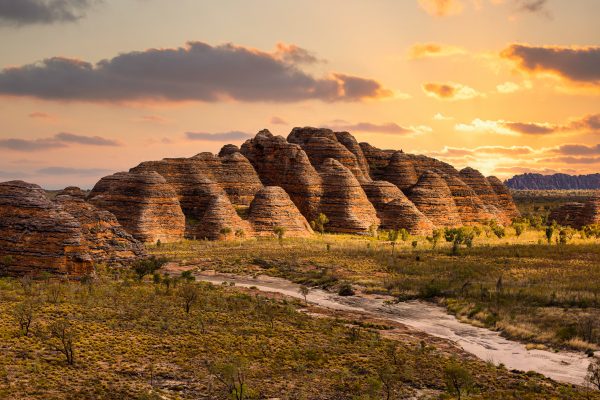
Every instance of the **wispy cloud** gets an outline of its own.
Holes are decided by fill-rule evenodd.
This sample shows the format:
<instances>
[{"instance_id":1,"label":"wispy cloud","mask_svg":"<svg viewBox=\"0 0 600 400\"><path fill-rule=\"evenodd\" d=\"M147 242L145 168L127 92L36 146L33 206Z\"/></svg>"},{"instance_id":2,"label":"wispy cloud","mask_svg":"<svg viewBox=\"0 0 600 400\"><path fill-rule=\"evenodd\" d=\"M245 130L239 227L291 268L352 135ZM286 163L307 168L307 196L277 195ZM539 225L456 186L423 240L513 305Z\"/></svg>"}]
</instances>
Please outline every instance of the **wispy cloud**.
<instances>
[{"instance_id":1,"label":"wispy cloud","mask_svg":"<svg viewBox=\"0 0 600 400\"><path fill-rule=\"evenodd\" d=\"M45 24L69 22L77 21L85 16L85 12L95 3L101 2L98 0L0 0L0 24L17 26L31 24Z\"/></svg>"},{"instance_id":2,"label":"wispy cloud","mask_svg":"<svg viewBox=\"0 0 600 400\"><path fill-rule=\"evenodd\" d=\"M447 45L435 43L420 43L412 46L409 51L409 58L414 60L419 59L437 57L443 57L455 55L465 54L466 52L463 48Z\"/></svg>"},{"instance_id":3,"label":"wispy cloud","mask_svg":"<svg viewBox=\"0 0 600 400\"><path fill-rule=\"evenodd\" d=\"M36 173L42 175L55 175L78 176L82 176L84 177L105 175L115 171L109 169L97 168L81 168L63 167L53 166L42 168L37 170Z\"/></svg>"},{"instance_id":4,"label":"wispy cloud","mask_svg":"<svg viewBox=\"0 0 600 400\"><path fill-rule=\"evenodd\" d=\"M463 1L459 0L417 0L422 9L426 11L429 14L434 16L443 17L451 15L455 15L461 13L464 7Z\"/></svg>"},{"instance_id":5,"label":"wispy cloud","mask_svg":"<svg viewBox=\"0 0 600 400\"><path fill-rule=\"evenodd\" d=\"M484 94L480 93L476 90L468 86L457 83L450 82L448 83L427 83L422 86L423 91L429 96L435 98L442 100L466 100L484 96Z\"/></svg>"},{"instance_id":6,"label":"wispy cloud","mask_svg":"<svg viewBox=\"0 0 600 400\"><path fill-rule=\"evenodd\" d=\"M564 124L554 124L546 122L519 122L500 120L490 120L474 119L471 123L467 124L462 123L455 125L455 130L462 132L489 133L493 133L507 135L544 135L565 132L572 132L595 133L600 132L600 114L595 114L576 119L572 119Z\"/></svg>"},{"instance_id":7,"label":"wispy cloud","mask_svg":"<svg viewBox=\"0 0 600 400\"><path fill-rule=\"evenodd\" d=\"M340 123L329 126L332 130L340 131L359 132L379 133L403 135L419 134L433 131L429 126L415 126L403 127L394 122L382 123L361 122L353 124L348 123Z\"/></svg>"},{"instance_id":8,"label":"wispy cloud","mask_svg":"<svg viewBox=\"0 0 600 400\"><path fill-rule=\"evenodd\" d=\"M0 148L4 148L10 150L26 152L40 151L67 147L71 144L87 145L94 146L118 146L121 144L114 140L105 138L98 136L86 136L63 132L47 138L31 139L12 138L0 139Z\"/></svg>"}]
</instances>

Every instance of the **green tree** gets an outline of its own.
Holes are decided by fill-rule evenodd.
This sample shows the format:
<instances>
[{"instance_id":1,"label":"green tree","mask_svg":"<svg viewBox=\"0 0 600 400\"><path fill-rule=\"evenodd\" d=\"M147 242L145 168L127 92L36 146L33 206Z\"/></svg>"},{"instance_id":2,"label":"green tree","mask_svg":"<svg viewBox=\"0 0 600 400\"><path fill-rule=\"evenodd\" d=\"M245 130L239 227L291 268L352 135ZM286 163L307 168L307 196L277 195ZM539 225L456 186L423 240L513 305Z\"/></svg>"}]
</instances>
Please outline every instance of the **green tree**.
<instances>
[{"instance_id":1,"label":"green tree","mask_svg":"<svg viewBox=\"0 0 600 400\"><path fill-rule=\"evenodd\" d=\"M68 365L74 365L75 360L74 351L75 338L76 336L73 328L70 322L66 319L59 319L50 324L48 328L50 333L51 345L65 356L66 361Z\"/></svg>"},{"instance_id":2,"label":"green tree","mask_svg":"<svg viewBox=\"0 0 600 400\"><path fill-rule=\"evenodd\" d=\"M320 213L315 220L311 221L311 225L312 229L322 234L325 232L325 225L326 225L330 222L328 218L325 214L321 213Z\"/></svg>"},{"instance_id":3,"label":"green tree","mask_svg":"<svg viewBox=\"0 0 600 400\"><path fill-rule=\"evenodd\" d=\"M400 231L396 230L392 230L388 231L388 240L392 246L392 255L396 254L395 253L395 249L398 239L400 235Z\"/></svg>"},{"instance_id":4,"label":"green tree","mask_svg":"<svg viewBox=\"0 0 600 400\"><path fill-rule=\"evenodd\" d=\"M181 298L183 307L186 314L189 314L193 305L197 302L200 296L200 292L197 284L189 282L184 284L179 288L178 295Z\"/></svg>"},{"instance_id":5,"label":"green tree","mask_svg":"<svg viewBox=\"0 0 600 400\"><path fill-rule=\"evenodd\" d=\"M235 357L228 360L209 363L207 366L209 371L222 385L227 392L227 394L231 396L236 400L245 400L247 393L246 380L247 362L239 357Z\"/></svg>"},{"instance_id":6,"label":"green tree","mask_svg":"<svg viewBox=\"0 0 600 400\"><path fill-rule=\"evenodd\" d=\"M273 232L278 239L280 246L283 246L283 242L284 236L286 232L286 228L281 226L276 226L273 228Z\"/></svg>"},{"instance_id":7,"label":"green tree","mask_svg":"<svg viewBox=\"0 0 600 400\"><path fill-rule=\"evenodd\" d=\"M152 256L153 257L143 259L136 261L133 265L133 269L139 281L142 281L145 276L151 274L155 272L168 262L168 259L164 257L160 257Z\"/></svg>"},{"instance_id":8,"label":"green tree","mask_svg":"<svg viewBox=\"0 0 600 400\"><path fill-rule=\"evenodd\" d=\"M39 304L36 299L30 298L26 298L23 302L19 303L14 307L13 311L13 315L17 321L20 330L24 336L28 336L32 323L39 309Z\"/></svg>"},{"instance_id":9,"label":"green tree","mask_svg":"<svg viewBox=\"0 0 600 400\"><path fill-rule=\"evenodd\" d=\"M514 230L515 228L515 233L518 239L522 234L526 229L526 225L523 223L517 223L513 225Z\"/></svg>"},{"instance_id":10,"label":"green tree","mask_svg":"<svg viewBox=\"0 0 600 400\"><path fill-rule=\"evenodd\" d=\"M434 229L431 236L426 236L426 240L432 244L432 249L435 249L440 240L444 237L444 231L441 229Z\"/></svg>"},{"instance_id":11,"label":"green tree","mask_svg":"<svg viewBox=\"0 0 600 400\"><path fill-rule=\"evenodd\" d=\"M548 225L545 230L545 234L548 244L551 244L552 238L554 234L555 228L553 225Z\"/></svg>"},{"instance_id":12,"label":"green tree","mask_svg":"<svg viewBox=\"0 0 600 400\"><path fill-rule=\"evenodd\" d=\"M299 293L304 297L305 303L306 304L308 304L307 299L307 295L308 295L310 291L309 287L305 286L306 285L301 285L299 289Z\"/></svg>"},{"instance_id":13,"label":"green tree","mask_svg":"<svg viewBox=\"0 0 600 400\"><path fill-rule=\"evenodd\" d=\"M455 360L453 360L448 363L444 369L444 375L448 392L453 395L457 396L457 399L460 400L463 393L468 393L472 387L473 381L469 371L461 365Z\"/></svg>"}]
</instances>

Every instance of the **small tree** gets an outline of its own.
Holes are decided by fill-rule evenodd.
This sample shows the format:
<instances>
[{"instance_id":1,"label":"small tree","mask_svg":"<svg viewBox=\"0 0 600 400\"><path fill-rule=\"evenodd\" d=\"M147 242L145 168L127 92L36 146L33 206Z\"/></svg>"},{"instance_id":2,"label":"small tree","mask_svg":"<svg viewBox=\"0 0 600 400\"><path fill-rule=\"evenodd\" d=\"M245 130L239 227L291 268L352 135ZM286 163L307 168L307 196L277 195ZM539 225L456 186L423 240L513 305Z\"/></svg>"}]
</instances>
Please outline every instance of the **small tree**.
<instances>
[{"instance_id":1,"label":"small tree","mask_svg":"<svg viewBox=\"0 0 600 400\"><path fill-rule=\"evenodd\" d=\"M180 287L178 294L182 301L183 307L186 313L189 314L193 305L196 303L200 295L198 286L196 284L188 282Z\"/></svg>"},{"instance_id":2,"label":"small tree","mask_svg":"<svg viewBox=\"0 0 600 400\"><path fill-rule=\"evenodd\" d=\"M208 363L207 367L209 371L223 386L226 390L228 395L232 396L236 400L244 400L246 397L246 376L247 364L244 359L236 358L229 359L231 360Z\"/></svg>"},{"instance_id":3,"label":"small tree","mask_svg":"<svg viewBox=\"0 0 600 400\"><path fill-rule=\"evenodd\" d=\"M310 290L307 286L303 285L301 285L299 289L299 293L304 297L305 303L306 304L308 304L307 299L307 295L309 294Z\"/></svg>"},{"instance_id":4,"label":"small tree","mask_svg":"<svg viewBox=\"0 0 600 400\"><path fill-rule=\"evenodd\" d=\"M58 343L52 343L56 350L60 351L64 355L68 365L73 365L75 360L74 355L74 348L75 334L71 324L67 319L60 319L50 324L49 328L50 338L55 339Z\"/></svg>"},{"instance_id":5,"label":"small tree","mask_svg":"<svg viewBox=\"0 0 600 400\"><path fill-rule=\"evenodd\" d=\"M469 391L473 383L473 381L469 371L459 364L456 360L452 360L444 369L444 374L448 392L451 394L456 395L458 400L461 399L462 394Z\"/></svg>"},{"instance_id":6,"label":"small tree","mask_svg":"<svg viewBox=\"0 0 600 400\"><path fill-rule=\"evenodd\" d=\"M390 243L392 247L392 255L396 254L395 253L395 247L397 243L398 239L400 235L400 231L396 230L392 230L388 231L388 240Z\"/></svg>"},{"instance_id":7,"label":"small tree","mask_svg":"<svg viewBox=\"0 0 600 400\"><path fill-rule=\"evenodd\" d=\"M245 232L244 230L240 228L235 231L235 237L239 240L239 244L241 248L243 238L245 237Z\"/></svg>"},{"instance_id":8,"label":"small tree","mask_svg":"<svg viewBox=\"0 0 600 400\"><path fill-rule=\"evenodd\" d=\"M586 381L590 386L594 387L598 390L600 390L600 358L596 358L588 365L588 373L586 377Z\"/></svg>"},{"instance_id":9,"label":"small tree","mask_svg":"<svg viewBox=\"0 0 600 400\"><path fill-rule=\"evenodd\" d=\"M219 231L220 235L224 238L226 238L232 233L232 229L229 227L224 227Z\"/></svg>"},{"instance_id":10,"label":"small tree","mask_svg":"<svg viewBox=\"0 0 600 400\"><path fill-rule=\"evenodd\" d=\"M551 244L551 241L554 234L555 228L555 227L551 225L546 227L545 234L548 244Z\"/></svg>"},{"instance_id":11,"label":"small tree","mask_svg":"<svg viewBox=\"0 0 600 400\"><path fill-rule=\"evenodd\" d=\"M313 230L317 231L322 234L324 234L325 230L325 225L326 225L330 222L328 218L325 214L321 213L320 213L315 220L311 221L311 226Z\"/></svg>"},{"instance_id":12,"label":"small tree","mask_svg":"<svg viewBox=\"0 0 600 400\"><path fill-rule=\"evenodd\" d=\"M516 223L518 224L514 224L513 227L515 229L515 233L518 239L519 236L520 237L525 230L526 229L526 225L522 223Z\"/></svg>"},{"instance_id":13,"label":"small tree","mask_svg":"<svg viewBox=\"0 0 600 400\"><path fill-rule=\"evenodd\" d=\"M20 329L24 336L28 336L30 328L39 308L39 305L36 300L29 298L16 305L13 310L13 315L17 321Z\"/></svg>"},{"instance_id":14,"label":"small tree","mask_svg":"<svg viewBox=\"0 0 600 400\"><path fill-rule=\"evenodd\" d=\"M196 280L191 270L186 270L188 271L183 271L180 275L181 279L182 279L187 282L192 282Z\"/></svg>"},{"instance_id":15,"label":"small tree","mask_svg":"<svg viewBox=\"0 0 600 400\"><path fill-rule=\"evenodd\" d=\"M137 276L138 280L142 281L145 276L149 274L153 274L155 272L168 262L168 259L164 257L158 257L152 256L152 257L144 259L139 260L133 265L133 269Z\"/></svg>"},{"instance_id":16,"label":"small tree","mask_svg":"<svg viewBox=\"0 0 600 400\"><path fill-rule=\"evenodd\" d=\"M444 235L444 231L441 229L436 229L432 231L432 236L428 236L426 237L427 241L431 243L432 245L432 249L435 249L440 240L442 239Z\"/></svg>"},{"instance_id":17,"label":"small tree","mask_svg":"<svg viewBox=\"0 0 600 400\"><path fill-rule=\"evenodd\" d=\"M273 228L273 232L278 239L280 246L283 246L283 242L284 236L286 232L286 228L281 226L276 226Z\"/></svg>"}]
</instances>

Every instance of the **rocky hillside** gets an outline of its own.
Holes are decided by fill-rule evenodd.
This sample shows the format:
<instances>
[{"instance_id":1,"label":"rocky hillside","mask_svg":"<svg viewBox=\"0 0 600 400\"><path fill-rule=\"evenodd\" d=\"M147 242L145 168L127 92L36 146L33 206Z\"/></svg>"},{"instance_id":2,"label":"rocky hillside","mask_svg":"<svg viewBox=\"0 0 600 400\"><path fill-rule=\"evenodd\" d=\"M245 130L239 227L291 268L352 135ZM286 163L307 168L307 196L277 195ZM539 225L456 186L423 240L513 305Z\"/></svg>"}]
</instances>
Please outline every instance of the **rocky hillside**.
<instances>
[{"instance_id":1,"label":"rocky hillside","mask_svg":"<svg viewBox=\"0 0 600 400\"><path fill-rule=\"evenodd\" d=\"M81 271L94 262L117 261L143 253L139 243L172 242L185 238L210 240L272 235L275 227L284 227L286 236L305 236L313 233L309 223L323 213L328 217L327 231L341 233L366 234L375 229L405 229L414 234L429 234L433 229L475 224L491 220L506 224L519 215L508 189L495 177L486 177L470 167L459 171L450 165L428 157L391 150L382 150L365 143L360 143L349 133L307 127L293 129L287 139L264 130L241 146L225 145L218 155L204 152L190 158L173 158L144 162L126 172L121 172L102 178L88 194L71 187L50 200L38 186L16 181L0 185L0 256L20 258L7 264L64 271ZM4 271L13 269L5 264Z\"/></svg>"},{"instance_id":2,"label":"rocky hillside","mask_svg":"<svg viewBox=\"0 0 600 400\"><path fill-rule=\"evenodd\" d=\"M517 190L595 190L600 189L600 173L585 175L574 175L562 174L546 175L530 173L525 174L517 175L505 181L505 183L509 188Z\"/></svg>"}]
</instances>

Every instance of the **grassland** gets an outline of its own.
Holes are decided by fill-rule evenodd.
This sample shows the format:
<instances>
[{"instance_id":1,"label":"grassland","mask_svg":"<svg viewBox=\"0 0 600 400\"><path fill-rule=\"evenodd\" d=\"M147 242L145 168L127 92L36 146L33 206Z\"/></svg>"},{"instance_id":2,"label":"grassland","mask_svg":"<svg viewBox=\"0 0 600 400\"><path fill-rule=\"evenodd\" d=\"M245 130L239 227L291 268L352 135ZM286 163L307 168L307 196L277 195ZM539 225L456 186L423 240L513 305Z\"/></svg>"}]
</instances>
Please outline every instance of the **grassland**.
<instances>
[{"instance_id":1,"label":"grassland","mask_svg":"<svg viewBox=\"0 0 600 400\"><path fill-rule=\"evenodd\" d=\"M568 202L584 202L592 196L600 194L600 190L511 190L515 202L517 206L522 214L540 215L545 216L550 210Z\"/></svg>"},{"instance_id":2,"label":"grassland","mask_svg":"<svg viewBox=\"0 0 600 400\"><path fill-rule=\"evenodd\" d=\"M199 269L242 274L265 274L289 279L297 283L337 290L346 282L361 292L389 294L400 300L421 299L438 302L465 321L500 331L506 336L540 347L568 348L585 351L596 351L600 345L600 247L598 239L583 239L576 233L568 244L547 244L544 230L530 228L517 238L513 228L506 228L507 235L501 239L483 234L475 239L471 248L463 247L457 253L453 252L450 243L440 242L435 250L426 239L415 237L398 243L394 249L383 234L378 238L326 234L308 239L285 239L282 243L274 239L250 240L239 242L210 242L202 241L163 245L152 250L184 265L194 266Z\"/></svg>"},{"instance_id":3,"label":"grassland","mask_svg":"<svg viewBox=\"0 0 600 400\"><path fill-rule=\"evenodd\" d=\"M283 298L266 297L254 291L178 280L148 279L140 281L126 273L114 271L100 274L100 278L78 282L35 281L0 278L0 399L15 399L340 399L454 398L448 385L452 377L458 381L464 399L569 399L600 398L597 393L555 383L533 373L516 373L475 359L439 340L407 333L400 328L366 320L358 321L342 314L335 315ZM32 310L28 333L19 323L25 310ZM72 350L72 365L65 356L64 344L63 338ZM184 309L190 293L195 293L189 312Z\"/></svg>"}]
</instances>

